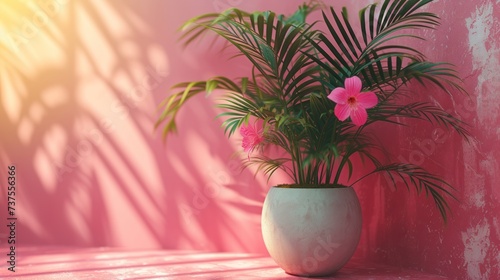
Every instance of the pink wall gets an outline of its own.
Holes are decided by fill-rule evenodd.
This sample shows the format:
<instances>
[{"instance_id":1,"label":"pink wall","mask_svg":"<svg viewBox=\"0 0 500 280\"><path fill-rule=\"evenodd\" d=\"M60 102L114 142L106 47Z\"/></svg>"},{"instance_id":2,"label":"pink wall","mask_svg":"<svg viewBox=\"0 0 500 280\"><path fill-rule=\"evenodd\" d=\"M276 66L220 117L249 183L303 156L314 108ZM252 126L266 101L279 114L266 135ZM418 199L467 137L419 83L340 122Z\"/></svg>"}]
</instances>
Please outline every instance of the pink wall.
<instances>
[{"instance_id":1,"label":"pink wall","mask_svg":"<svg viewBox=\"0 0 500 280\"><path fill-rule=\"evenodd\" d=\"M269 186L281 182L285 177L278 175L268 184L263 176L254 177L251 169L239 173L237 159L232 156L240 148L238 139L225 139L211 98L198 98L192 101L179 118L179 133L163 145L158 132L153 132L152 126L157 115L156 106L175 82L207 78L214 75L236 75L246 70L240 61L226 62L218 47L207 49L208 41L185 50L177 42L177 28L189 17L234 6L249 10L272 9L285 13L293 11L303 0L284 1L200 0L178 1L79 1L51 0L46 6L16 7L9 13L17 15L0 27L8 35L1 40L0 113L1 140L0 169L15 163L18 170L19 243L24 244L49 245L114 246L256 252L266 253L260 234L260 214L262 201ZM448 109L454 103L462 118L472 124L471 130L478 140L474 145L466 144L455 135L442 134L431 127L420 126L407 130L391 130L391 152L398 158L421 164L456 184L459 203L451 202L453 214L448 225L444 227L432 201L400 189L387 188L385 178L375 178L356 187L364 212L364 233L356 256L370 260L416 268L457 278L492 279L500 275L500 252L499 189L493 185L499 178L499 83L495 75L500 69L500 8L496 1L439 0L429 7L443 17L443 24L437 31L424 34L429 40L420 45L430 59L450 61L456 65L471 96L450 100L439 98ZM339 6L348 3L354 12L372 1L327 1ZM5 248L5 229L0 229L0 248ZM6 202L6 193L1 191L0 201ZM5 220L6 212L0 210L0 219Z\"/></svg>"},{"instance_id":2,"label":"pink wall","mask_svg":"<svg viewBox=\"0 0 500 280\"><path fill-rule=\"evenodd\" d=\"M376 247L369 246L365 254L392 263L419 268L459 278L476 279L499 279L500 272L500 190L495 183L499 180L500 134L500 109L498 105L500 85L496 75L500 69L500 7L497 1L437 1L430 7L442 17L442 24L436 32L428 34L429 40L419 45L430 59L448 61L456 65L465 82L465 87L472 96L446 101L446 96L439 99L450 111L454 103L456 112L465 121L471 124L471 131L478 141L471 145L464 142L455 135L444 134L431 128L414 127L411 131L398 131L398 141L392 150L395 157L414 163L421 163L428 169L440 174L457 186L456 194L461 203L451 203L453 215L447 226L441 226L438 213L433 207L429 200L415 200L413 194L407 194L403 187L396 192L386 188L378 188L362 193L370 214L365 215L368 225L364 241ZM386 183L383 179L378 183Z\"/></svg>"}]
</instances>

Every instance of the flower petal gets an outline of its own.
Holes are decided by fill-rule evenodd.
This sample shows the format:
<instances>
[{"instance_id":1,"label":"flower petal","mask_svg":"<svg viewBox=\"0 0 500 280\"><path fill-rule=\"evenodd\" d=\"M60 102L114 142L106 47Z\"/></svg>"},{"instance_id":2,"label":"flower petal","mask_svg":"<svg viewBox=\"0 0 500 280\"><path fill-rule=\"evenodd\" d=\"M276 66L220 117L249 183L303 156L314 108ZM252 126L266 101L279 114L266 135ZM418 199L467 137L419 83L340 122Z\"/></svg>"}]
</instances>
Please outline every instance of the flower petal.
<instances>
[{"instance_id":1,"label":"flower petal","mask_svg":"<svg viewBox=\"0 0 500 280\"><path fill-rule=\"evenodd\" d=\"M378 101L378 99L375 93L371 92L363 92L357 96L357 100L358 104L364 108L371 108L377 105Z\"/></svg>"},{"instance_id":2,"label":"flower petal","mask_svg":"<svg viewBox=\"0 0 500 280\"><path fill-rule=\"evenodd\" d=\"M345 104L337 104L334 109L334 113L337 118L341 121L342 121L346 120L349 116L351 112L350 106Z\"/></svg>"},{"instance_id":3,"label":"flower petal","mask_svg":"<svg viewBox=\"0 0 500 280\"><path fill-rule=\"evenodd\" d=\"M344 88L338 87L334 89L333 89L331 93L328 96L329 99L338 104L346 104L347 102L348 97L347 92Z\"/></svg>"},{"instance_id":4,"label":"flower petal","mask_svg":"<svg viewBox=\"0 0 500 280\"><path fill-rule=\"evenodd\" d=\"M352 121L356 126L360 126L366 123L367 119L367 113L365 109L360 106L359 106L356 108L351 110L350 116Z\"/></svg>"},{"instance_id":5,"label":"flower petal","mask_svg":"<svg viewBox=\"0 0 500 280\"><path fill-rule=\"evenodd\" d=\"M250 152L252 151L262 143L264 139L262 133L262 131L257 129L255 126L249 125L247 126L243 126L240 128L240 132L243 137L242 142L242 146L245 152Z\"/></svg>"},{"instance_id":6,"label":"flower petal","mask_svg":"<svg viewBox=\"0 0 500 280\"><path fill-rule=\"evenodd\" d=\"M249 131L248 127L244 126L241 126L240 129L240 134L243 136L247 136L248 134L248 129Z\"/></svg>"},{"instance_id":7,"label":"flower petal","mask_svg":"<svg viewBox=\"0 0 500 280\"><path fill-rule=\"evenodd\" d=\"M247 141L249 140L244 139L242 142L242 147L244 151L244 152L248 152L251 151L252 147L252 145Z\"/></svg>"},{"instance_id":8,"label":"flower petal","mask_svg":"<svg viewBox=\"0 0 500 280\"><path fill-rule=\"evenodd\" d=\"M350 94L355 94L360 92L362 88L362 83L359 77L355 76L348 78L346 78L344 82L345 88L349 95Z\"/></svg>"}]
</instances>

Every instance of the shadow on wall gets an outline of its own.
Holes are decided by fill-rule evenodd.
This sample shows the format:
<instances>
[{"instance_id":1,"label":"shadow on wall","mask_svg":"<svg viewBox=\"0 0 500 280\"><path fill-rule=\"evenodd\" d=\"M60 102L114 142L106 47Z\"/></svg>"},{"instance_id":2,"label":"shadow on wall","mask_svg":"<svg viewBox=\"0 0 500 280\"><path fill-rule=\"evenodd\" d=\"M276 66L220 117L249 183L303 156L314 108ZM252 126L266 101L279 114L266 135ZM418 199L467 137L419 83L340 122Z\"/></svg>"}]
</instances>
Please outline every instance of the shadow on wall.
<instances>
[{"instance_id":1,"label":"shadow on wall","mask_svg":"<svg viewBox=\"0 0 500 280\"><path fill-rule=\"evenodd\" d=\"M259 231L260 205L265 193L263 180L255 180L249 170L240 174L236 167L240 161L231 157L239 144L229 142L213 120L216 113L207 103L210 99L195 99L179 120L182 135L170 138L166 146L152 128L157 115L156 107L174 81L211 77L210 66L193 62L192 55L179 49L175 30L190 14L181 19L175 12L188 10L189 3L153 0L144 3L135 1L75 1L53 0L0 3L1 31L5 35L0 43L1 72L0 90L0 122L2 133L0 152L1 169L14 164L17 170L16 214L18 218L18 244L48 245L155 247L217 250L264 251L260 235L246 234ZM192 11L193 15L212 11L223 3L203 3ZM2 244L7 236L4 228L0 230ZM6 219L6 211L1 211L0 218ZM6 193L2 192L0 198L6 202Z\"/></svg>"}]
</instances>

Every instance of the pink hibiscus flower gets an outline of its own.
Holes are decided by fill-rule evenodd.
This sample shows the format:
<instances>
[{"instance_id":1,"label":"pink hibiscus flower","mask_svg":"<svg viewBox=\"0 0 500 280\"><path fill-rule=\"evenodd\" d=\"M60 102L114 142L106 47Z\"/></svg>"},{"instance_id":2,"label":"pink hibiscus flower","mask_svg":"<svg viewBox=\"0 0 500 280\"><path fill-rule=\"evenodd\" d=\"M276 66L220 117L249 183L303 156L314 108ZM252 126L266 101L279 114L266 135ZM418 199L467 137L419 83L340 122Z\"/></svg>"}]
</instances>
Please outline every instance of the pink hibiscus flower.
<instances>
[{"instance_id":1,"label":"pink hibiscus flower","mask_svg":"<svg viewBox=\"0 0 500 280\"><path fill-rule=\"evenodd\" d=\"M372 92L361 92L362 88L362 83L359 77L356 76L345 79L344 84L345 88L339 87L335 88L327 97L336 103L334 111L335 116L341 121L343 121L350 117L352 121L356 126L360 126L366 123L367 119L367 114L366 109L371 108L377 105L378 101L376 94Z\"/></svg>"},{"instance_id":2,"label":"pink hibiscus flower","mask_svg":"<svg viewBox=\"0 0 500 280\"><path fill-rule=\"evenodd\" d=\"M254 124L254 126L250 125L246 125L248 126L243 126L240 128L240 132L243 137L242 144L244 151L249 153L251 152L261 144L264 140L263 132L262 129L257 129Z\"/></svg>"}]
</instances>

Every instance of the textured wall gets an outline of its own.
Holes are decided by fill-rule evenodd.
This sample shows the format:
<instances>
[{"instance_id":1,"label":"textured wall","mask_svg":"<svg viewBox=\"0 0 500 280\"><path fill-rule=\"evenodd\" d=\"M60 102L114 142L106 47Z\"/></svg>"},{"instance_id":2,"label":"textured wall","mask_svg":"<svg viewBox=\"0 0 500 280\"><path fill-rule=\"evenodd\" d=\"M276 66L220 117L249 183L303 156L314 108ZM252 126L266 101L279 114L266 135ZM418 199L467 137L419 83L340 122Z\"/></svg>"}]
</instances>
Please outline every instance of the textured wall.
<instances>
[{"instance_id":1,"label":"textured wall","mask_svg":"<svg viewBox=\"0 0 500 280\"><path fill-rule=\"evenodd\" d=\"M234 153L239 151L239 139L227 140L219 128L221 120L213 120L218 111L211 107L214 97L194 99L179 117L179 133L163 145L159 134L152 129L157 114L156 106L175 82L205 78L220 74L234 76L245 71L245 63L237 60L226 63L219 44L209 48L211 41L207 40L187 49L176 43L178 36L176 29L189 17L234 6L249 10L273 9L283 13L292 12L301 1L244 1L240 0L138 1L91 1L45 0L32 5L5 3L0 4L1 25L0 126L2 130L0 154L0 169L15 163L18 171L19 242L23 244L97 246L115 246L265 252L260 233L260 209L268 186L281 182L285 177L278 175L269 182L247 170L240 173ZM430 170L440 174L457 186L456 194L460 201L451 203L453 214L448 225L444 226L431 200L408 193L402 186L395 190L384 186L387 182L381 176L356 186L364 212L364 232L357 256L372 260L410 267L463 279L494 279L500 277L500 252L499 189L495 184L499 178L500 135L499 118L500 84L496 76L500 69L500 5L496 0L439 0L429 6L443 18L443 24L436 31L423 34L429 41L419 43L430 59L448 61L456 65L471 96L451 100L445 95L436 98L449 110L454 103L457 114L472 125L471 130L478 140L473 144L465 143L455 135L427 126L410 124L410 129L383 130L394 156L405 161L422 164ZM327 1L339 6L346 4L355 11L372 1ZM1 251L5 247L5 229L0 229ZM2 205L7 200L3 190L0 195ZM1 210L0 219L5 220L6 212Z\"/></svg>"},{"instance_id":2,"label":"textured wall","mask_svg":"<svg viewBox=\"0 0 500 280\"><path fill-rule=\"evenodd\" d=\"M375 259L382 258L392 263L421 268L459 278L476 279L496 279L500 277L500 189L496 184L499 178L500 134L499 95L500 83L496 77L500 67L500 6L498 1L441 1L432 4L429 8L441 16L442 24L437 31L425 34L429 40L419 45L429 58L438 61L447 61L456 65L460 74L465 80L465 87L470 94L450 100L445 96L437 98L447 110L453 110L471 125L470 131L477 138L475 143L467 144L456 136L429 127L419 126L397 131L397 141L391 150L395 157L409 162L422 164L429 170L442 175L457 187L456 194L460 202L451 202L453 214L447 226L443 226L430 200L414 199L414 193L408 194L402 186L396 193L386 188L378 188L368 192L360 191L367 204L374 203L369 212L365 215L367 226L366 238L368 254L375 252ZM374 183L385 184L384 178ZM422 88L423 92L430 90Z\"/></svg>"}]
</instances>

